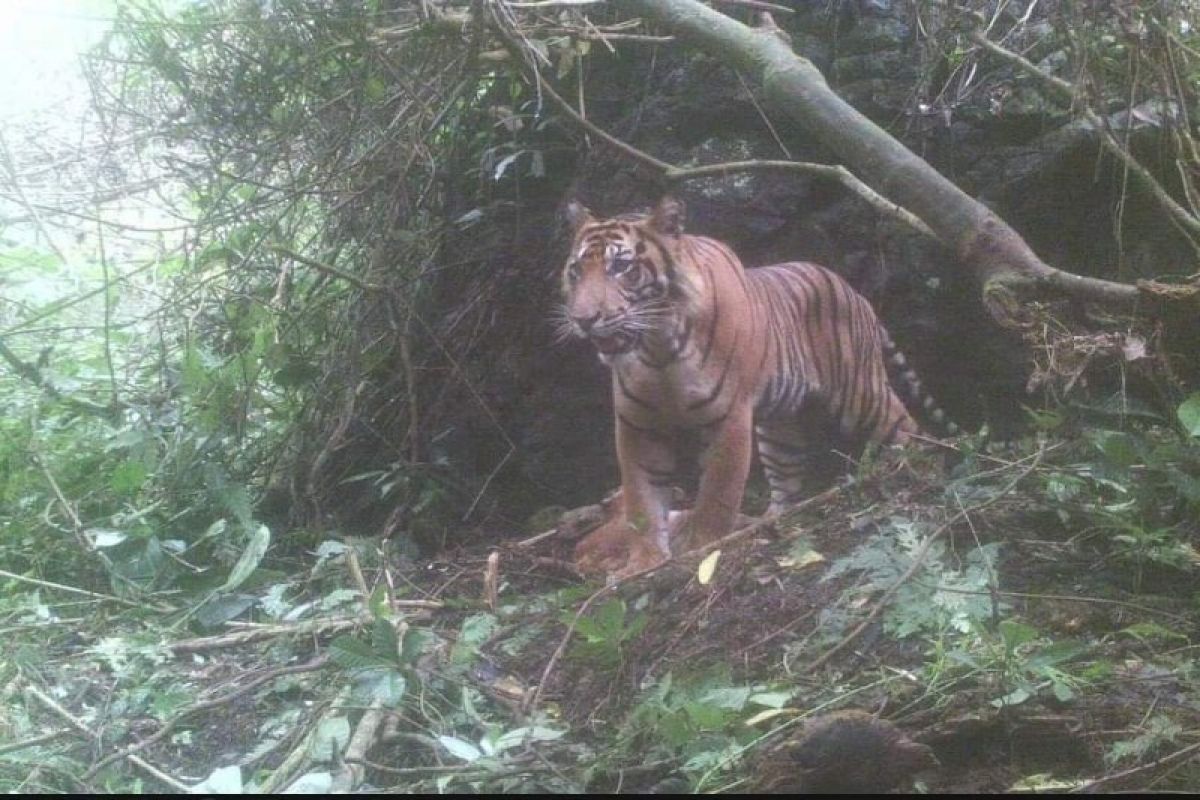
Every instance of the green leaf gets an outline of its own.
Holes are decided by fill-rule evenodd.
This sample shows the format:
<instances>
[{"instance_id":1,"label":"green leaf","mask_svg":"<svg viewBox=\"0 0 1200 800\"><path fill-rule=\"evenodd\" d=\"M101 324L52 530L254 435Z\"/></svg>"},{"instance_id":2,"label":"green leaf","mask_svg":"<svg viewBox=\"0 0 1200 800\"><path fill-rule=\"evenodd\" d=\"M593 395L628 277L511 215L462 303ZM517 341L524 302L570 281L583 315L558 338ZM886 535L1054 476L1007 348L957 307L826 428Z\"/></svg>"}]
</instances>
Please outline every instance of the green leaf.
<instances>
[{"instance_id":1,"label":"green leaf","mask_svg":"<svg viewBox=\"0 0 1200 800\"><path fill-rule=\"evenodd\" d=\"M498 622L495 616L489 613L479 613L471 616L464 620L457 640L451 652L451 662L457 664L466 664L471 662L477 657L479 648L491 638L498 626Z\"/></svg>"},{"instance_id":2,"label":"green leaf","mask_svg":"<svg viewBox=\"0 0 1200 800\"><path fill-rule=\"evenodd\" d=\"M208 628L216 627L238 616L251 607L257 602L257 598L251 595L239 594L214 595L196 610L196 621Z\"/></svg>"},{"instance_id":3,"label":"green leaf","mask_svg":"<svg viewBox=\"0 0 1200 800\"><path fill-rule=\"evenodd\" d=\"M329 646L330 655L334 662L348 669L360 669L379 668L394 669L395 663L390 659L379 655L372 646L349 635L343 635L335 638Z\"/></svg>"},{"instance_id":4,"label":"green leaf","mask_svg":"<svg viewBox=\"0 0 1200 800\"><path fill-rule=\"evenodd\" d=\"M1006 647L1011 650L1038 637L1038 631L1033 627L1010 620L1002 620L999 624L999 628Z\"/></svg>"},{"instance_id":5,"label":"green leaf","mask_svg":"<svg viewBox=\"0 0 1200 800\"><path fill-rule=\"evenodd\" d=\"M357 675L355 690L356 698L367 704L377 701L386 708L396 708L400 706L406 693L407 683L406 677L393 669L372 669Z\"/></svg>"},{"instance_id":6,"label":"green leaf","mask_svg":"<svg viewBox=\"0 0 1200 800\"><path fill-rule=\"evenodd\" d=\"M207 778L200 783L192 787L191 792L201 794L243 794L243 786L240 767L234 766L216 768Z\"/></svg>"},{"instance_id":7,"label":"green leaf","mask_svg":"<svg viewBox=\"0 0 1200 800\"><path fill-rule=\"evenodd\" d=\"M761 692L750 695L748 702L769 708L776 709L782 708L791 698L793 693L786 691L778 691L774 692Z\"/></svg>"},{"instance_id":8,"label":"green leaf","mask_svg":"<svg viewBox=\"0 0 1200 800\"><path fill-rule=\"evenodd\" d=\"M469 763L476 761L483 756L482 751L472 744L452 736L441 735L437 737L438 742L452 755Z\"/></svg>"},{"instance_id":9,"label":"green leaf","mask_svg":"<svg viewBox=\"0 0 1200 800\"><path fill-rule=\"evenodd\" d=\"M296 794L319 795L328 794L332 784L332 776L329 771L309 772L289 784L286 790L287 794Z\"/></svg>"},{"instance_id":10,"label":"green leaf","mask_svg":"<svg viewBox=\"0 0 1200 800\"><path fill-rule=\"evenodd\" d=\"M1192 395L1179 406L1177 413L1180 422L1187 433L1193 437L1200 437L1200 392Z\"/></svg>"},{"instance_id":11,"label":"green leaf","mask_svg":"<svg viewBox=\"0 0 1200 800\"><path fill-rule=\"evenodd\" d=\"M331 761L338 752L348 744L351 734L350 724L347 717L341 716L322 720L318 726L310 750L310 755L314 761L322 763Z\"/></svg>"},{"instance_id":12,"label":"green leaf","mask_svg":"<svg viewBox=\"0 0 1200 800\"><path fill-rule=\"evenodd\" d=\"M245 582L259 565L269 546L271 537L270 532L266 525L259 525L256 531L251 535L250 540L238 561L231 572L229 577L218 591L232 591Z\"/></svg>"},{"instance_id":13,"label":"green leaf","mask_svg":"<svg viewBox=\"0 0 1200 800\"><path fill-rule=\"evenodd\" d=\"M534 726L517 728L506 732L497 738L493 745L494 752L499 753L505 750L528 742L551 741L561 738L566 732L561 730L536 725Z\"/></svg>"},{"instance_id":14,"label":"green leaf","mask_svg":"<svg viewBox=\"0 0 1200 800\"><path fill-rule=\"evenodd\" d=\"M396 663L400 654L400 645L396 631L392 624L386 620L378 619L373 623L371 638L373 651L381 658L386 659L391 663Z\"/></svg>"},{"instance_id":15,"label":"green leaf","mask_svg":"<svg viewBox=\"0 0 1200 800\"><path fill-rule=\"evenodd\" d=\"M122 496L130 496L140 489L145 481L148 471L144 464L136 461L124 461L115 468L110 476L110 486L115 493Z\"/></svg>"}]
</instances>

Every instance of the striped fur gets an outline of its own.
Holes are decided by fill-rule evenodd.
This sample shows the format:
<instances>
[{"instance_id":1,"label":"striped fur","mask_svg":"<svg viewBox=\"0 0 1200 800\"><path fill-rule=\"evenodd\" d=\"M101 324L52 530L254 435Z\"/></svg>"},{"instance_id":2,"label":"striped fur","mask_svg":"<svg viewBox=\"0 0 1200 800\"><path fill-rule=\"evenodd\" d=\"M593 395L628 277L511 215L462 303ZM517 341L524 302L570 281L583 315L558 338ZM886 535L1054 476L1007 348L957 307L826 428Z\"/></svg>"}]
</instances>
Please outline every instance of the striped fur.
<instances>
[{"instance_id":1,"label":"striped fur","mask_svg":"<svg viewBox=\"0 0 1200 800\"><path fill-rule=\"evenodd\" d=\"M563 333L589 338L612 371L617 450L622 480L621 504L610 521L578 544L575 558L581 569L630 574L662 561L672 549L682 553L729 533L741 502L755 441L771 490L771 511L777 511L802 497L801 479L812 456L829 450L829 433L846 442L903 443L919 427L889 383L885 352L903 385L922 398L921 389L866 300L835 273L811 263L791 263L746 270L729 247L712 239L682 234L682 204L666 197L649 214L597 219L575 202L567 210L574 229L572 253L563 272ZM701 472L695 507L676 532L670 516L670 494L680 467L680 453L691 442L701 446Z\"/></svg>"}]
</instances>

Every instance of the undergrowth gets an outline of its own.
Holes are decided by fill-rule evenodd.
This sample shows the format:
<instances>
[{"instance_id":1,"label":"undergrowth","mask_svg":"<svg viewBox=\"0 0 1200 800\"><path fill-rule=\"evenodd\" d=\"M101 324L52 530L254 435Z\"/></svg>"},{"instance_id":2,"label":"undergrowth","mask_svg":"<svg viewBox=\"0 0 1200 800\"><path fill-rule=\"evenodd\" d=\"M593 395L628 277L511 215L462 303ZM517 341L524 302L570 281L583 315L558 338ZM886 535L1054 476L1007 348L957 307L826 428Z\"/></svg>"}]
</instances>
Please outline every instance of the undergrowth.
<instances>
[{"instance_id":1,"label":"undergrowth","mask_svg":"<svg viewBox=\"0 0 1200 800\"><path fill-rule=\"evenodd\" d=\"M116 134L149 108L165 122L139 144L169 169L160 186L189 229L141 237L131 223L16 232L1 241L0 356L12 377L0 385L0 789L14 792L351 790L543 792L754 789L759 755L814 717L849 707L891 718L936 749L944 769L919 778L926 789L1198 787L1189 759L1196 750L1197 541L1200 527L1200 394L1181 403L1174 417L1083 418L1066 409L1033 415L1036 434L1001 456L966 436L945 471L924 452L870 460L831 498L729 548L701 571L675 565L651 581L589 587L561 565L571 545L555 535L534 546L486 540L444 551L485 490L460 480L449 431L436 425L447 395L476 389L427 325L446 231L470 226L548 168L534 97L510 74L476 80L434 45L384 57L376 46L385 19L337 12L338 4L286 3L255 17L256 4L198 4L173 17L151 3L128 3L92 66L93 88ZM432 152L481 185L474 210L446 221L430 212L445 169ZM350 499L395 515L332 518L325 512ZM551 41L561 79L587 48ZM480 97L509 115L482 124Z\"/></svg>"}]
</instances>

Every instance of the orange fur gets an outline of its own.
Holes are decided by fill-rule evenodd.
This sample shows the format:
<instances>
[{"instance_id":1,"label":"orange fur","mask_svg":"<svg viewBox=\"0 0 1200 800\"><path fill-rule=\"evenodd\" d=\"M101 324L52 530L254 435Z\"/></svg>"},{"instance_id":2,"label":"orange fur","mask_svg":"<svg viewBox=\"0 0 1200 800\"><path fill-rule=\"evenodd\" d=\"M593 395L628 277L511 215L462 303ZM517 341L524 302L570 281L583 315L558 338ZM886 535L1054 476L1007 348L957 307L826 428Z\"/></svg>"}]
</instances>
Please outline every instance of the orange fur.
<instances>
[{"instance_id":1,"label":"orange fur","mask_svg":"<svg viewBox=\"0 0 1200 800\"><path fill-rule=\"evenodd\" d=\"M568 332L589 338L612 370L617 448L623 495L610 520L578 544L575 556L580 569L627 575L658 564L670 555L705 545L730 531L739 510L755 444L772 488L772 505L776 510L798 498L800 473L828 428L854 440L899 443L919 428L889 384L881 347L887 337L866 300L837 275L814 264L793 263L746 271L730 248L715 240L683 234L683 205L667 197L650 214L598 219L574 202L567 209L574 231L571 255L563 272L564 325ZM701 444L701 472L695 507L675 531L670 518L671 489L687 439Z\"/></svg>"}]
</instances>

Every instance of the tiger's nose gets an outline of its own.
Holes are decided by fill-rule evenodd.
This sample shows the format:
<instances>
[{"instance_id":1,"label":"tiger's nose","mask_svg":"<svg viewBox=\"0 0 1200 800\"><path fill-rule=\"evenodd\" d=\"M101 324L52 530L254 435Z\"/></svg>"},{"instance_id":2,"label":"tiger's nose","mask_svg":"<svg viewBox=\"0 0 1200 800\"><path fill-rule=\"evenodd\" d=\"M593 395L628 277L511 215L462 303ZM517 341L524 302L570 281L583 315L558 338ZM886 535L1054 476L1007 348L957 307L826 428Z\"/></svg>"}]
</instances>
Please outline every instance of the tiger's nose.
<instances>
[{"instance_id":1,"label":"tiger's nose","mask_svg":"<svg viewBox=\"0 0 1200 800\"><path fill-rule=\"evenodd\" d=\"M593 326L600 318L601 314L598 312L589 316L573 316L572 319L584 333L588 333Z\"/></svg>"}]
</instances>

